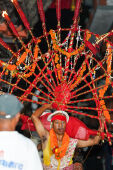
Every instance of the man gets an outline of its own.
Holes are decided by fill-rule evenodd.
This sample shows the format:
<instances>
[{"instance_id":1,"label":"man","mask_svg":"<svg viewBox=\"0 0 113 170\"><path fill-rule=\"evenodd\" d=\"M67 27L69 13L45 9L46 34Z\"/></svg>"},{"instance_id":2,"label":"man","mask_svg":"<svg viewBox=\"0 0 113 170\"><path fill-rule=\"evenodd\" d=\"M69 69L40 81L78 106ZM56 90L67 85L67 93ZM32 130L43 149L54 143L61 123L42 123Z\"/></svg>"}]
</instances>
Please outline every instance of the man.
<instances>
[{"instance_id":1,"label":"man","mask_svg":"<svg viewBox=\"0 0 113 170\"><path fill-rule=\"evenodd\" d=\"M51 108L51 104L47 104L45 105L44 105L35 111L32 115L32 119L36 128L36 130L40 137L42 141L43 157L43 165L45 170L72 170L74 169L74 165L72 163L72 159L74 151L76 147L86 147L100 143L99 142L101 137L100 136L96 136L92 139L89 138L87 141L80 140L69 138L69 137L65 131L66 126L66 122L68 122L69 118L68 114L64 111L56 111L48 116L48 121L51 121L52 124L51 125L52 127L49 133L44 127L39 118L42 113L47 109L49 109ZM104 120L103 118L102 123L102 129L100 130L103 130Z\"/></svg>"},{"instance_id":2,"label":"man","mask_svg":"<svg viewBox=\"0 0 113 170\"><path fill-rule=\"evenodd\" d=\"M38 153L37 149L34 143L28 138L18 133L15 129L20 117L20 112L23 107L23 105L16 97L16 96L5 93L7 94L0 95L0 169L3 170L41 170L43 169L42 166Z\"/></svg>"}]
</instances>

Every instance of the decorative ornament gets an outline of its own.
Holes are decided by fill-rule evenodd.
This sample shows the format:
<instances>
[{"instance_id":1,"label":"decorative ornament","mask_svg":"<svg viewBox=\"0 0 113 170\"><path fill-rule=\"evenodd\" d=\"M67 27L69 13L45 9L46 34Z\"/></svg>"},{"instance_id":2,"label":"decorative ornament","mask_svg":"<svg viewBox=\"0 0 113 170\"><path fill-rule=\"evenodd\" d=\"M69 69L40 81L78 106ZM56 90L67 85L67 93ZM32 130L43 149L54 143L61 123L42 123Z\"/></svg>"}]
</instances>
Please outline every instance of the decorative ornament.
<instances>
[{"instance_id":1,"label":"decorative ornament","mask_svg":"<svg viewBox=\"0 0 113 170\"><path fill-rule=\"evenodd\" d=\"M0 37L0 43L4 48L8 50L10 54L10 58L8 62L0 61L0 82L4 87L3 91L8 91L8 92L16 95L22 102L37 103L37 105L42 105L46 103L52 103L54 108L64 110L70 114L74 116L86 116L98 120L101 127L100 115L104 114L105 118L106 118L104 126L105 128L105 132L100 134L104 139L108 139L110 144L112 136L107 126L108 123L113 123L113 120L111 120L111 114L113 114L113 108L109 108L108 103L112 102L113 96L112 94L108 93L108 87L113 88L112 76L113 72L112 64L112 56L113 44L108 38L113 35L113 30L103 35L95 34L86 29L82 29L79 25L79 13L81 4L81 0L76 1L75 9L73 18L73 22L70 28L61 28L61 1L59 0L56 1L56 7L57 29L47 31L45 20L45 13L44 13L42 0L37 0L38 10L42 24L43 33L40 37L35 37L32 32L28 21L19 4L17 0L12 0L12 4L13 3L24 25L31 37L28 43L25 43L21 37L20 38L18 32L7 13L5 10L2 14L7 23L11 29L14 35L18 40L20 42L21 46L17 52L14 52ZM100 56L100 52L102 47L101 43L105 45L105 55ZM95 38L95 42L91 43L90 39L93 35ZM25 116L23 119L23 126L26 122ZM43 43L48 47L43 50ZM37 97L39 100L33 100L33 96ZM35 94L35 90L39 90L39 94ZM28 122L31 123L30 120Z\"/></svg>"}]
</instances>

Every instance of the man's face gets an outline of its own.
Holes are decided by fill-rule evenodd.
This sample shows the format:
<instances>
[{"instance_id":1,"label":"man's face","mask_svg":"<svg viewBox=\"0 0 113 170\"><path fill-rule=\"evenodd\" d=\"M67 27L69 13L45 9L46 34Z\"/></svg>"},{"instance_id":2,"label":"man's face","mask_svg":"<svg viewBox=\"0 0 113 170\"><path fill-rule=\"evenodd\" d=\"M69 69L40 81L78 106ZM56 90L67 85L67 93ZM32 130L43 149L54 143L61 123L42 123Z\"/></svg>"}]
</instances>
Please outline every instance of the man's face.
<instances>
[{"instance_id":1,"label":"man's face","mask_svg":"<svg viewBox=\"0 0 113 170\"><path fill-rule=\"evenodd\" d=\"M59 120L54 120L53 123L53 128L56 134L61 135L63 135L65 133L66 123L65 121Z\"/></svg>"}]
</instances>

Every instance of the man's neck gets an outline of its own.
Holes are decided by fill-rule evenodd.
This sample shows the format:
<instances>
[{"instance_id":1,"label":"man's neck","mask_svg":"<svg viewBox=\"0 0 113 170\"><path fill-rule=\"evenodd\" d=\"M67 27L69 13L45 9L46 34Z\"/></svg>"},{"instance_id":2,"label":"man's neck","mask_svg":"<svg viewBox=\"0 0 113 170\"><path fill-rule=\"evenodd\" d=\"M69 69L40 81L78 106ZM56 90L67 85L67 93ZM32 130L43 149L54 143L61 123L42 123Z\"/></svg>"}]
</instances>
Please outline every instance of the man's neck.
<instances>
[{"instance_id":1,"label":"man's neck","mask_svg":"<svg viewBox=\"0 0 113 170\"><path fill-rule=\"evenodd\" d=\"M58 142L58 144L59 148L62 144L62 141L64 136L64 135L65 134L61 135L56 134Z\"/></svg>"},{"instance_id":2,"label":"man's neck","mask_svg":"<svg viewBox=\"0 0 113 170\"><path fill-rule=\"evenodd\" d=\"M12 127L12 123L11 125L10 120L6 120L4 119L2 120L1 118L0 123L0 131L14 131L15 129L13 125Z\"/></svg>"}]
</instances>

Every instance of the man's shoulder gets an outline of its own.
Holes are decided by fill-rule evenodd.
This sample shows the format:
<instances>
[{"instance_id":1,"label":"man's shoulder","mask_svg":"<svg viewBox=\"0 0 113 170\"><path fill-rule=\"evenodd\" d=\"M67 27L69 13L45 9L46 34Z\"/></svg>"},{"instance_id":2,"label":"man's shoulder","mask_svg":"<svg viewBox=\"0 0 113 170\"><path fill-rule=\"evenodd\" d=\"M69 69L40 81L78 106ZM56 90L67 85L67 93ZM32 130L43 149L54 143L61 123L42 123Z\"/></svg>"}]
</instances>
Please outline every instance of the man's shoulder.
<instances>
[{"instance_id":1,"label":"man's shoulder","mask_svg":"<svg viewBox=\"0 0 113 170\"><path fill-rule=\"evenodd\" d=\"M31 145L35 145L33 141L29 138L20 133L17 132L17 136L18 140L22 143L25 143Z\"/></svg>"}]
</instances>

